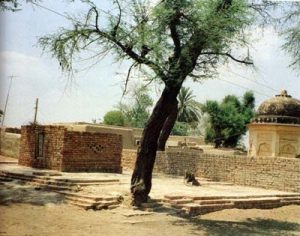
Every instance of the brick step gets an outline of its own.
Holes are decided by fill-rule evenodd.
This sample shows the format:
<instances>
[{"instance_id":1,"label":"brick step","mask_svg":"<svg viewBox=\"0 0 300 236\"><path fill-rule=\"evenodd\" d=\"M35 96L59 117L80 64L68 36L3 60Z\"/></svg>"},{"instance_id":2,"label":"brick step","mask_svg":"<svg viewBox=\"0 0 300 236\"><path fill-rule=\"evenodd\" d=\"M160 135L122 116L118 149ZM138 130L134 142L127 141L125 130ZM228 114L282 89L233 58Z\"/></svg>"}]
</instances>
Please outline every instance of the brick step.
<instances>
[{"instance_id":1,"label":"brick step","mask_svg":"<svg viewBox=\"0 0 300 236\"><path fill-rule=\"evenodd\" d=\"M113 182L115 181L111 182L105 182L99 181L101 182L86 182L88 183L83 182L78 183L74 182L69 184L74 185L85 186L98 185L107 185L116 184L120 184L120 182Z\"/></svg>"},{"instance_id":2,"label":"brick step","mask_svg":"<svg viewBox=\"0 0 300 236\"><path fill-rule=\"evenodd\" d=\"M0 161L0 164L16 164L19 162L17 161Z\"/></svg>"},{"instance_id":3,"label":"brick step","mask_svg":"<svg viewBox=\"0 0 300 236\"><path fill-rule=\"evenodd\" d=\"M171 204L172 205L179 204L192 203L193 201L193 199L187 198L181 198L183 199L168 200L167 202Z\"/></svg>"},{"instance_id":4,"label":"brick step","mask_svg":"<svg viewBox=\"0 0 300 236\"><path fill-rule=\"evenodd\" d=\"M285 205L284 203L280 202L276 203L266 203L252 207L252 208L263 209L271 209L281 207Z\"/></svg>"},{"instance_id":5,"label":"brick step","mask_svg":"<svg viewBox=\"0 0 300 236\"><path fill-rule=\"evenodd\" d=\"M283 198L281 199L283 200L300 200L300 197L285 197Z\"/></svg>"},{"instance_id":6,"label":"brick step","mask_svg":"<svg viewBox=\"0 0 300 236\"><path fill-rule=\"evenodd\" d=\"M174 195L166 195L164 196L164 200L178 200L183 199L202 200L220 200L235 199L239 199L262 198L276 198L295 197L300 197L300 194L296 193L293 193L289 194L283 194L265 195L258 195L260 196L254 195L236 196L192 196Z\"/></svg>"},{"instance_id":7,"label":"brick step","mask_svg":"<svg viewBox=\"0 0 300 236\"><path fill-rule=\"evenodd\" d=\"M121 203L117 200L100 200L102 201L98 201L94 204L96 205L107 206L120 204Z\"/></svg>"},{"instance_id":8,"label":"brick step","mask_svg":"<svg viewBox=\"0 0 300 236\"><path fill-rule=\"evenodd\" d=\"M81 184L86 184L91 183L89 184L111 183L117 183L121 181L118 179L68 179L56 178L58 179L54 179L62 182L72 183Z\"/></svg>"},{"instance_id":9,"label":"brick step","mask_svg":"<svg viewBox=\"0 0 300 236\"><path fill-rule=\"evenodd\" d=\"M237 205L239 206L235 205L234 208L241 209L271 209L280 207L285 205L285 204L281 202L276 202L278 203L265 203L251 204Z\"/></svg>"},{"instance_id":10,"label":"brick step","mask_svg":"<svg viewBox=\"0 0 300 236\"><path fill-rule=\"evenodd\" d=\"M47 171L34 171L33 170L32 175L37 176L43 176L47 177L52 176L61 176L63 175L59 172L53 171L49 171L49 170Z\"/></svg>"},{"instance_id":11,"label":"brick step","mask_svg":"<svg viewBox=\"0 0 300 236\"><path fill-rule=\"evenodd\" d=\"M183 199L187 197L183 195L182 195L166 195L165 194L164 199L168 200L172 200Z\"/></svg>"},{"instance_id":12,"label":"brick step","mask_svg":"<svg viewBox=\"0 0 300 236\"><path fill-rule=\"evenodd\" d=\"M49 184L33 183L34 184L35 184L41 187L49 190L60 191L74 191L73 188L72 188L65 186L53 185Z\"/></svg>"},{"instance_id":13,"label":"brick step","mask_svg":"<svg viewBox=\"0 0 300 236\"><path fill-rule=\"evenodd\" d=\"M215 199L217 200L196 200L193 202L200 205L215 204L221 204L230 203L233 201L229 200Z\"/></svg>"},{"instance_id":14,"label":"brick step","mask_svg":"<svg viewBox=\"0 0 300 236\"><path fill-rule=\"evenodd\" d=\"M106 209L112 209L120 206L120 202L116 200L108 200L94 201L89 199L74 197L69 196L65 196L65 202L82 208L87 210L88 209L93 209L97 210Z\"/></svg>"},{"instance_id":15,"label":"brick step","mask_svg":"<svg viewBox=\"0 0 300 236\"><path fill-rule=\"evenodd\" d=\"M282 203L290 205L294 204L299 205L300 205L300 199L298 200L283 199L282 198L281 203Z\"/></svg>"},{"instance_id":16,"label":"brick step","mask_svg":"<svg viewBox=\"0 0 300 236\"><path fill-rule=\"evenodd\" d=\"M163 205L169 208L180 209L181 209L186 205L184 204L174 204L166 203ZM193 204L192 202L191 204Z\"/></svg>"},{"instance_id":17,"label":"brick step","mask_svg":"<svg viewBox=\"0 0 300 236\"><path fill-rule=\"evenodd\" d=\"M103 200L109 201L110 200L118 200L118 197L114 196L102 196L88 195L84 195L72 192L66 191L57 191L57 192L62 194L66 196L71 196L80 198L89 199L95 201L95 202Z\"/></svg>"},{"instance_id":18,"label":"brick step","mask_svg":"<svg viewBox=\"0 0 300 236\"><path fill-rule=\"evenodd\" d=\"M29 181L45 185L58 186L73 187L77 185L75 184L71 184L63 182L54 181L52 180L48 180L36 178L31 178L33 179L28 179ZM22 176L21 178L23 178Z\"/></svg>"},{"instance_id":19,"label":"brick step","mask_svg":"<svg viewBox=\"0 0 300 236\"><path fill-rule=\"evenodd\" d=\"M64 195L66 196L64 196L66 201L69 202L79 203L88 204L92 205L96 203L96 201L89 199L77 197L69 196Z\"/></svg>"},{"instance_id":20,"label":"brick step","mask_svg":"<svg viewBox=\"0 0 300 236\"><path fill-rule=\"evenodd\" d=\"M224 204L209 204L205 205L191 204L184 204L184 207L183 205L182 209L186 214L190 216L194 216L204 214L221 210L234 208L234 204L232 203L228 203Z\"/></svg>"},{"instance_id":21,"label":"brick step","mask_svg":"<svg viewBox=\"0 0 300 236\"><path fill-rule=\"evenodd\" d=\"M291 193L289 194L279 194L273 196L275 197L300 197L300 194L298 193Z\"/></svg>"},{"instance_id":22,"label":"brick step","mask_svg":"<svg viewBox=\"0 0 300 236\"><path fill-rule=\"evenodd\" d=\"M269 208L274 208L279 207L283 205L281 201L279 200L277 201L245 201L233 202L235 207L241 209L249 209L256 208L260 209Z\"/></svg>"},{"instance_id":23,"label":"brick step","mask_svg":"<svg viewBox=\"0 0 300 236\"><path fill-rule=\"evenodd\" d=\"M93 209L93 205L89 204L80 203L76 202L70 201L67 200L66 203L76 206L82 208L86 210L91 209Z\"/></svg>"},{"instance_id":24,"label":"brick step","mask_svg":"<svg viewBox=\"0 0 300 236\"><path fill-rule=\"evenodd\" d=\"M119 205L120 203L116 200L111 200L105 201L107 200L96 201L98 202L88 199L74 197L66 196L65 197L66 202L78 203L79 204L89 205L94 207L99 206L103 207L107 207L111 205Z\"/></svg>"},{"instance_id":25,"label":"brick step","mask_svg":"<svg viewBox=\"0 0 300 236\"><path fill-rule=\"evenodd\" d=\"M17 173L3 172L0 175L2 176L6 176L11 178L16 179L27 181L45 181L45 179L31 175L21 174Z\"/></svg>"},{"instance_id":26,"label":"brick step","mask_svg":"<svg viewBox=\"0 0 300 236\"><path fill-rule=\"evenodd\" d=\"M98 202L94 204L92 208L96 210L111 209L113 209L120 206L120 203L119 202L115 202L111 201L112 202Z\"/></svg>"},{"instance_id":27,"label":"brick step","mask_svg":"<svg viewBox=\"0 0 300 236\"><path fill-rule=\"evenodd\" d=\"M72 190L72 187L74 186L62 186L61 184L49 181L41 180L42 179L33 178L29 176L23 175L12 175L9 173L5 173L3 176L3 172L0 176L6 178L23 181L29 182L30 184L34 184L39 186L45 188L53 190Z\"/></svg>"},{"instance_id":28,"label":"brick step","mask_svg":"<svg viewBox=\"0 0 300 236\"><path fill-rule=\"evenodd\" d=\"M110 205L109 204L108 209L112 210L110 209L114 209L121 206L120 205L120 204L115 204L117 205Z\"/></svg>"},{"instance_id":29,"label":"brick step","mask_svg":"<svg viewBox=\"0 0 300 236\"><path fill-rule=\"evenodd\" d=\"M2 176L0 174L0 181L5 182L10 182L14 180L8 177Z\"/></svg>"},{"instance_id":30,"label":"brick step","mask_svg":"<svg viewBox=\"0 0 300 236\"><path fill-rule=\"evenodd\" d=\"M235 205L244 204L250 204L267 203L276 203L280 202L281 199L276 197L277 198L273 198L269 197L271 198L257 198L241 199L232 199L232 201Z\"/></svg>"},{"instance_id":31,"label":"brick step","mask_svg":"<svg viewBox=\"0 0 300 236\"><path fill-rule=\"evenodd\" d=\"M26 174L7 172L2 172L0 175L4 175L8 176L12 178L20 179L29 181L31 180L35 180L33 181L38 182L52 184L71 186L79 185L84 186L93 185L97 185L108 184L117 183L121 182L117 179L103 179L99 180L83 179L65 179L55 178L47 176L41 175L36 175Z\"/></svg>"}]
</instances>

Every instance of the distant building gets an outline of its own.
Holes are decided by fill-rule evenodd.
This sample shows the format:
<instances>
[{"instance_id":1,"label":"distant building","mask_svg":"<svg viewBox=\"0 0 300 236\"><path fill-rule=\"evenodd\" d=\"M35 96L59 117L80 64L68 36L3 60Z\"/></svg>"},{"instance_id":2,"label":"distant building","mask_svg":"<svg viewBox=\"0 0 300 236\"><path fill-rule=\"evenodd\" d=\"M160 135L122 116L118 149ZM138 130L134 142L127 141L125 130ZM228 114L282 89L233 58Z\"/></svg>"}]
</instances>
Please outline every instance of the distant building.
<instances>
[{"instance_id":1,"label":"distant building","mask_svg":"<svg viewBox=\"0 0 300 236\"><path fill-rule=\"evenodd\" d=\"M300 158L300 101L292 97L284 90L278 95L263 102L258 108L257 115L248 126L249 130L249 156L254 157L281 157Z\"/></svg>"}]
</instances>

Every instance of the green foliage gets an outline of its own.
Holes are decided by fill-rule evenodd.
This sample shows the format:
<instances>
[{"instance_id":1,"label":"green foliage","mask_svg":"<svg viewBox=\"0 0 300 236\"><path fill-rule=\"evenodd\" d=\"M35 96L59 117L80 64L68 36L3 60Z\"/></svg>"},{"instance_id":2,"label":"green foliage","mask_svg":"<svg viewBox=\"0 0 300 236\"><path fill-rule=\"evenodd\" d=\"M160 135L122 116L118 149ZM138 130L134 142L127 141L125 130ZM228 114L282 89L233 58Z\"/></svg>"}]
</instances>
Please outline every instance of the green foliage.
<instances>
[{"instance_id":1,"label":"green foliage","mask_svg":"<svg viewBox=\"0 0 300 236\"><path fill-rule=\"evenodd\" d=\"M188 124L184 122L181 122L177 121L174 126L171 132L171 136L172 135L187 136L188 134Z\"/></svg>"},{"instance_id":2,"label":"green foliage","mask_svg":"<svg viewBox=\"0 0 300 236\"><path fill-rule=\"evenodd\" d=\"M195 100L195 96L192 94L192 90L190 88L182 87L179 94L177 98L178 102L178 112L177 121L174 126L171 132L172 135L176 135L185 136L189 135L189 130L192 129L192 130L196 128L201 118L201 104Z\"/></svg>"},{"instance_id":3,"label":"green foliage","mask_svg":"<svg viewBox=\"0 0 300 236\"><path fill-rule=\"evenodd\" d=\"M119 111L113 110L115 111L110 111L105 114L103 120L104 124L111 125L124 126L125 122L125 119L123 113L120 111Z\"/></svg>"},{"instance_id":4,"label":"green foliage","mask_svg":"<svg viewBox=\"0 0 300 236\"><path fill-rule=\"evenodd\" d=\"M192 94L192 90L190 88L182 87L178 96L178 122L193 123L197 122L196 123L200 120L201 116L201 104L195 100L195 96Z\"/></svg>"},{"instance_id":5,"label":"green foliage","mask_svg":"<svg viewBox=\"0 0 300 236\"><path fill-rule=\"evenodd\" d=\"M40 0L22 0L24 1L16 0L0 0L0 12L3 11L10 11L15 12L21 10L21 8L19 8L23 5L19 2L33 3L38 1Z\"/></svg>"},{"instance_id":6,"label":"green foliage","mask_svg":"<svg viewBox=\"0 0 300 236\"><path fill-rule=\"evenodd\" d=\"M244 94L243 99L243 107L245 108L254 109L255 103L255 99L253 93L254 92L248 91Z\"/></svg>"},{"instance_id":7,"label":"green foliage","mask_svg":"<svg viewBox=\"0 0 300 236\"><path fill-rule=\"evenodd\" d=\"M254 104L255 100L252 92L246 92L243 97L242 102L234 95L229 95L225 97L221 103L214 101L207 101L203 108L203 112L208 113L210 117L209 124L206 128L206 132L205 139L208 142L214 143L216 147L236 147L243 134L245 134L246 130L246 125L254 116Z\"/></svg>"},{"instance_id":8,"label":"green foliage","mask_svg":"<svg viewBox=\"0 0 300 236\"><path fill-rule=\"evenodd\" d=\"M149 94L149 91L147 87L143 86L137 86L131 93L132 100L129 104L123 103L119 104L119 110L121 111L125 118L125 122L127 126L135 127L139 128L143 128L149 117L150 113L150 109L153 104L153 101Z\"/></svg>"},{"instance_id":9,"label":"green foliage","mask_svg":"<svg viewBox=\"0 0 300 236\"><path fill-rule=\"evenodd\" d=\"M15 0L0 0L0 11L6 11L4 10L12 11L14 12L19 10L19 1Z\"/></svg>"},{"instance_id":10,"label":"green foliage","mask_svg":"<svg viewBox=\"0 0 300 236\"><path fill-rule=\"evenodd\" d=\"M72 29L61 28L57 33L40 38L39 42L45 50L49 50L58 61L63 71L72 74L74 60L79 53L83 51L95 52L94 58L101 58L109 53L113 54L117 60L130 59L137 69L149 73L149 68L152 73L153 78L157 78L170 86L178 86L189 76L196 80L213 76L217 72L216 67L230 59L235 59L230 54L233 45L246 45L244 30L248 25L253 24L253 13L248 6L247 0L224 1L216 0L170 0L160 1L154 6L150 4L148 0L136 0L130 1L120 0L114 2L115 8L109 15L105 14L91 1L83 1L91 8L85 13L83 18L75 17L69 17L73 25ZM246 62L251 65L249 61L241 59L237 62Z\"/></svg>"},{"instance_id":11,"label":"green foliage","mask_svg":"<svg viewBox=\"0 0 300 236\"><path fill-rule=\"evenodd\" d=\"M283 47L292 57L292 61L290 65L293 69L300 69L300 3L295 1L295 2L289 4L292 5L288 9L288 11L285 16L284 27L285 29L282 34L285 36L285 42L283 46Z\"/></svg>"}]
</instances>

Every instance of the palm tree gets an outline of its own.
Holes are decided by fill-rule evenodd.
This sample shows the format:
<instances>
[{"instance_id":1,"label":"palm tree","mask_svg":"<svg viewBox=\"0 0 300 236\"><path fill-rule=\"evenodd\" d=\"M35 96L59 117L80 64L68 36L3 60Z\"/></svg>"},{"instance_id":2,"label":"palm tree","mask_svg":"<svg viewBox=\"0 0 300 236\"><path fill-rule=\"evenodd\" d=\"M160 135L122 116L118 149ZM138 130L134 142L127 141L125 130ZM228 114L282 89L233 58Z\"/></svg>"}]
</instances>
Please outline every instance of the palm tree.
<instances>
[{"instance_id":1,"label":"palm tree","mask_svg":"<svg viewBox=\"0 0 300 236\"><path fill-rule=\"evenodd\" d=\"M196 97L192 94L192 90L189 88L182 87L177 98L178 105L173 108L173 110L165 122L163 126L163 128L158 141L158 150L163 151L165 150L165 145L174 125L176 122L176 120L190 124L195 123L199 121L201 117L201 104L194 99Z\"/></svg>"},{"instance_id":2,"label":"palm tree","mask_svg":"<svg viewBox=\"0 0 300 236\"><path fill-rule=\"evenodd\" d=\"M195 96L192 94L192 90L190 88L182 87L178 96L178 116L177 120L180 122L190 123L199 121L201 117L201 104L195 100Z\"/></svg>"}]
</instances>

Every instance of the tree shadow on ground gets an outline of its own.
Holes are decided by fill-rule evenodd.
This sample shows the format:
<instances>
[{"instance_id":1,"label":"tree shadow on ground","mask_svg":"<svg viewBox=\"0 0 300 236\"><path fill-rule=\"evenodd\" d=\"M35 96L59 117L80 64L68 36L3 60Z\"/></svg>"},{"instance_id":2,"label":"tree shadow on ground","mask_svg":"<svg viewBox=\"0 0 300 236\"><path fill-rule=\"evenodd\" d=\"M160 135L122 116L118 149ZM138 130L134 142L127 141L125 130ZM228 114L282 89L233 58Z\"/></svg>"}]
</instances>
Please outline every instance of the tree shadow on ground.
<instances>
[{"instance_id":1,"label":"tree shadow on ground","mask_svg":"<svg viewBox=\"0 0 300 236\"><path fill-rule=\"evenodd\" d=\"M26 184L21 182L13 181L14 182L5 183L0 185L0 205L5 205L7 206L11 204L18 203L23 203L35 205L42 206L46 205L50 203L55 204L63 204L64 196L60 194L53 192L46 191L39 187L31 185Z\"/></svg>"},{"instance_id":2,"label":"tree shadow on ground","mask_svg":"<svg viewBox=\"0 0 300 236\"><path fill-rule=\"evenodd\" d=\"M236 235L240 236L247 235L293 235L300 235L300 224L270 219L254 218L250 218L240 222L232 221L209 220L205 219L195 218L191 218L186 221L178 221L174 222L174 225L181 226L193 224L195 228L191 233L191 235L198 235L197 231L206 231L208 235L228 235L232 236Z\"/></svg>"},{"instance_id":3,"label":"tree shadow on ground","mask_svg":"<svg viewBox=\"0 0 300 236\"><path fill-rule=\"evenodd\" d=\"M157 213L163 213L169 215L175 216L181 218L173 223L174 225L181 226L190 225L194 226L193 229L189 235L203 235L204 230L209 236L214 235L231 236L268 235L276 236L277 235L300 235L300 218L299 223L289 222L272 219L258 218L248 218L242 221L230 221L230 215L228 215L228 220L219 220L201 219L201 216L193 217L182 216L178 210L167 207L162 207L155 209L154 207L153 211Z\"/></svg>"}]
</instances>

